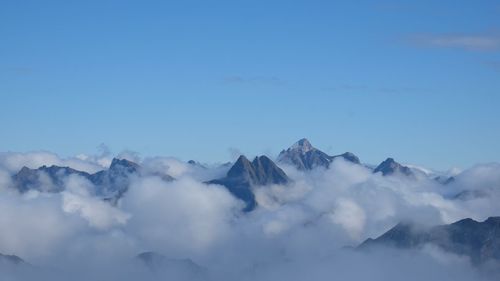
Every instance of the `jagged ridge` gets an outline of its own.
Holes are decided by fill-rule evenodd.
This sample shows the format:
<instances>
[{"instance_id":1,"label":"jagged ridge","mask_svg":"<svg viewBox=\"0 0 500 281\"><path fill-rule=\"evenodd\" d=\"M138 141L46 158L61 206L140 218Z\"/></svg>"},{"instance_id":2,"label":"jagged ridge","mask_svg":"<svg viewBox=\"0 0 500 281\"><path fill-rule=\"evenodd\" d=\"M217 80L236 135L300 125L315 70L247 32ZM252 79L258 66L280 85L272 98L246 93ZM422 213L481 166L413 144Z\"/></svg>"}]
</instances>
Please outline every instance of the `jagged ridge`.
<instances>
[{"instance_id":1,"label":"jagged ridge","mask_svg":"<svg viewBox=\"0 0 500 281\"><path fill-rule=\"evenodd\" d=\"M227 173L225 178L213 180L208 182L210 184L219 184L224 186L236 197L244 201L246 205L243 211L251 211L256 207L257 203L255 199L255 196L251 188L253 186L260 186L272 184L287 184L291 181L284 171L277 166L273 161L266 156L261 156L255 157L251 163L245 156L241 155Z\"/></svg>"}]
</instances>

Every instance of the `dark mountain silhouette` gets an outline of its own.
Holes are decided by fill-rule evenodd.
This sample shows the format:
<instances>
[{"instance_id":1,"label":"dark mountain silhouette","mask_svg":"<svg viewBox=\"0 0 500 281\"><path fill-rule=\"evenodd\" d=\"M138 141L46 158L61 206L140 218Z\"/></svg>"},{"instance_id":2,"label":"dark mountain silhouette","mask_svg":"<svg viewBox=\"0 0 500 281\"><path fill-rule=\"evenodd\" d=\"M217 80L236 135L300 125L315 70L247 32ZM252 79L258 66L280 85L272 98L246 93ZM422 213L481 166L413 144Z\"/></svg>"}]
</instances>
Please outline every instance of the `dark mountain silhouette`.
<instances>
[{"instance_id":1,"label":"dark mountain silhouette","mask_svg":"<svg viewBox=\"0 0 500 281\"><path fill-rule=\"evenodd\" d=\"M469 218L461 220L451 224L445 225L441 225L429 228L424 228L418 225L411 223L400 223L376 239L368 239L361 244L358 248L363 249L371 248L377 246L386 246L404 249L412 249L419 248L427 244L432 244L437 246L444 250L455 254L468 256L474 264L479 264L489 260L495 260L500 261L500 217L491 217L483 222L478 222Z\"/></svg>"},{"instance_id":2,"label":"dark mountain silhouette","mask_svg":"<svg viewBox=\"0 0 500 281\"><path fill-rule=\"evenodd\" d=\"M261 156L257 157L251 162L242 154L227 173L225 178L213 180L207 183L214 184L219 184L224 186L236 197L244 201L247 204L243 211L251 211L256 207L257 203L255 200L255 196L252 190L252 186L260 186L272 184L286 184L291 181L288 177L272 160L265 156Z\"/></svg>"},{"instance_id":3,"label":"dark mountain silhouette","mask_svg":"<svg viewBox=\"0 0 500 281\"><path fill-rule=\"evenodd\" d=\"M331 162L337 157L341 157L345 160L358 164L360 164L360 161L358 157L352 153L348 152L340 155L331 156L312 146L310 142L304 138L294 144L286 150L281 151L278 157L278 162L294 165L297 169L302 170L310 170L316 167L323 167L328 168Z\"/></svg>"}]
</instances>

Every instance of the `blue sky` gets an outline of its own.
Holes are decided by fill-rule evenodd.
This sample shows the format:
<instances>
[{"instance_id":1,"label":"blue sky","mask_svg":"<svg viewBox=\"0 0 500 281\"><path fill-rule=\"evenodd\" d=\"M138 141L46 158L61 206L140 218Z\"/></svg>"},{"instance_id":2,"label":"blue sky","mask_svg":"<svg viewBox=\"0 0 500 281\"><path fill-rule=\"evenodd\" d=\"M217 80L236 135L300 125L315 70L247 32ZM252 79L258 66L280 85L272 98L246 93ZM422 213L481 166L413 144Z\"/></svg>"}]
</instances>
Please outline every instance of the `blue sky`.
<instances>
[{"instance_id":1,"label":"blue sky","mask_svg":"<svg viewBox=\"0 0 500 281\"><path fill-rule=\"evenodd\" d=\"M251 156L262 153L276 154L300 138L308 137L314 145L332 154L352 151L367 163L378 163L390 155L400 161L444 169L454 166L467 167L476 163L500 161L500 1L494 1L135 1L19 1L1 0L0 5L0 151L50 150L64 156L96 152L97 145L104 143L116 153L126 149L136 151L143 155L165 155L208 162L229 160L235 150Z\"/></svg>"}]
</instances>

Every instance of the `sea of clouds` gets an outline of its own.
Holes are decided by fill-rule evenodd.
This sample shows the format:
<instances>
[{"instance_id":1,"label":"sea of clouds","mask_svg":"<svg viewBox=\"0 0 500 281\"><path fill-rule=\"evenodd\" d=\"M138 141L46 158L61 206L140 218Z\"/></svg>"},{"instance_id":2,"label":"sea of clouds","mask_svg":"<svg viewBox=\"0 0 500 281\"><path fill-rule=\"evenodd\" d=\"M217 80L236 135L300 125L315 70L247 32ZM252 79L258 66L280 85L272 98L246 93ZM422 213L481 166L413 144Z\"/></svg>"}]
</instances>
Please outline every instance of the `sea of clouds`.
<instances>
[{"instance_id":1,"label":"sea of clouds","mask_svg":"<svg viewBox=\"0 0 500 281\"><path fill-rule=\"evenodd\" d=\"M351 249L370 237L377 237L401 221L414 221L426 225L448 224L467 217L482 221L489 216L500 216L500 163L477 165L458 174L454 182L444 185L428 177L383 176L372 172L369 168L336 158L329 169L318 168L308 172L298 171L290 166L280 165L294 182L285 186L275 185L255 188L258 209L249 213L242 213L243 202L236 199L222 186L204 184L206 180L222 177L230 167L214 165L201 166L188 164L171 157L151 157L142 159L131 153L119 155L139 163L144 169L169 174L177 180L167 182L156 176L134 177L128 191L115 206L92 195L93 185L84 178L75 175L65 178L65 191L58 193L43 193L32 191L21 194L11 187L11 177L24 166L35 168L44 165L67 166L92 173L107 168L111 161L109 154L63 158L49 152L15 153L0 153L0 253L18 255L30 264L25 266L0 266L0 280L163 280L170 278L176 280L453 280L498 280L498 271L480 269L471 265L467 258L446 253L430 246L414 251L383 250L364 252ZM190 259L204 269L202 274L195 275L173 269L150 270L133 259L138 253L153 251L172 259ZM455 198L461 191L481 191L482 197Z\"/></svg>"}]
</instances>

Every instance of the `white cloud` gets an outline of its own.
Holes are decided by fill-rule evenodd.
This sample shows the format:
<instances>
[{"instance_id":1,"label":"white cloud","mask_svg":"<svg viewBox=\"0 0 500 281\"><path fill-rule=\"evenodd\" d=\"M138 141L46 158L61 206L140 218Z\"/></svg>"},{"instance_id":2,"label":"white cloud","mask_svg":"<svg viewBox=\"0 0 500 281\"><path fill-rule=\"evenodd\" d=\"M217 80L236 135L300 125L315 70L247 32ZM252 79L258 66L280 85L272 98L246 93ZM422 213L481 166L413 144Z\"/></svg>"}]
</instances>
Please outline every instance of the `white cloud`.
<instances>
[{"instance_id":1,"label":"white cloud","mask_svg":"<svg viewBox=\"0 0 500 281\"><path fill-rule=\"evenodd\" d=\"M398 280L416 277L421 270L426 269L425 279L440 280L447 276L454 276L458 280L473 280L477 277L464 258L451 255L432 248L412 253L390 252L376 252L369 255L340 250L344 246L357 244L367 238L378 236L402 220L415 220L432 224L449 223L462 218L471 217L478 220L500 214L500 164L478 165L456 176L456 181L445 186L427 178L407 179L402 176L388 177L372 174L370 169L338 159L333 162L330 169L316 169L307 174L288 167L283 167L294 182L287 186L268 186L255 189L259 206L253 213L243 214L239 212L242 205L223 186L207 185L201 182L222 175L224 170L210 166L206 169L187 164L173 158L146 158L141 163L148 171L164 172L177 177L176 181L166 182L157 177L144 175L133 180L129 190L115 207L92 196L94 188L90 182L77 176L70 176L65 180L65 192L52 194L32 192L21 195L7 188L13 169L26 162L34 165L52 163L69 163L54 154L10 154L0 158L0 209L0 253L18 255L38 265L60 264L70 276L80 276L83 280L100 278L132 280L145 279L144 272L124 265L136 254L145 251L155 251L172 258L189 258L209 269L214 280L278 280L329 279L333 278L356 280ZM490 196L455 201L452 195L465 190L486 190ZM81 157L75 164L92 167L96 162L94 157ZM48 280L65 280L57 274ZM97 276L87 278L89 269Z\"/></svg>"},{"instance_id":2,"label":"white cloud","mask_svg":"<svg viewBox=\"0 0 500 281\"><path fill-rule=\"evenodd\" d=\"M176 181L167 183L155 177L140 179L133 184L123 201L122 208L132 214L126 229L139 237L147 249L153 249L179 253L186 252L195 253L205 250L222 238L230 230L229 225L233 212L242 206L225 189L219 186L208 186L188 178L184 178Z\"/></svg>"},{"instance_id":3,"label":"white cloud","mask_svg":"<svg viewBox=\"0 0 500 281\"><path fill-rule=\"evenodd\" d=\"M366 215L363 209L357 204L353 201L348 199L341 198L337 200L337 206L333 212L330 216L333 222L340 225L349 233L350 237L356 240L360 240L361 239L366 219Z\"/></svg>"},{"instance_id":4,"label":"white cloud","mask_svg":"<svg viewBox=\"0 0 500 281\"><path fill-rule=\"evenodd\" d=\"M102 230L106 230L116 226L125 225L130 217L130 215L104 201L100 198L93 196L90 190L94 189L88 185L92 185L87 180L78 176L71 176L67 178L66 189L62 194L63 203L62 204L62 208L65 212L78 214L88 222L90 226Z\"/></svg>"}]
</instances>

